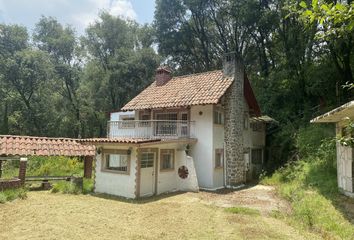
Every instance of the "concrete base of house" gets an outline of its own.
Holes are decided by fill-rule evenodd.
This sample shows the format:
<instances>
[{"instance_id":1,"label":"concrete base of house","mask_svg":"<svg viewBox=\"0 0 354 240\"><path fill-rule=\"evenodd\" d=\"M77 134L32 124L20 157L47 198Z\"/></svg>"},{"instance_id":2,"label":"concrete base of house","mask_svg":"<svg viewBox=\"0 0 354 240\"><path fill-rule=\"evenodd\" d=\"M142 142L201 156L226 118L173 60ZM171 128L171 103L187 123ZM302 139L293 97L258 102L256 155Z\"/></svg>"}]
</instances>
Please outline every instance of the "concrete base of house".
<instances>
[{"instance_id":1,"label":"concrete base of house","mask_svg":"<svg viewBox=\"0 0 354 240\"><path fill-rule=\"evenodd\" d=\"M226 189L225 188L223 185L222 187L212 188L204 188L200 187L200 190L205 191L211 191L209 192L217 191L222 189Z\"/></svg>"},{"instance_id":2,"label":"concrete base of house","mask_svg":"<svg viewBox=\"0 0 354 240\"><path fill-rule=\"evenodd\" d=\"M349 197L354 198L354 193L352 192L346 191L340 188L339 187L339 191L344 195Z\"/></svg>"},{"instance_id":3,"label":"concrete base of house","mask_svg":"<svg viewBox=\"0 0 354 240\"><path fill-rule=\"evenodd\" d=\"M247 185L243 184L239 184L241 185L233 186L227 185L226 187L227 189L231 189L238 190L243 188Z\"/></svg>"},{"instance_id":4,"label":"concrete base of house","mask_svg":"<svg viewBox=\"0 0 354 240\"><path fill-rule=\"evenodd\" d=\"M213 192L224 189L231 189L238 190L243 188L247 185L243 184L241 184L237 186L225 186L214 188L202 188L201 186L200 190Z\"/></svg>"}]
</instances>

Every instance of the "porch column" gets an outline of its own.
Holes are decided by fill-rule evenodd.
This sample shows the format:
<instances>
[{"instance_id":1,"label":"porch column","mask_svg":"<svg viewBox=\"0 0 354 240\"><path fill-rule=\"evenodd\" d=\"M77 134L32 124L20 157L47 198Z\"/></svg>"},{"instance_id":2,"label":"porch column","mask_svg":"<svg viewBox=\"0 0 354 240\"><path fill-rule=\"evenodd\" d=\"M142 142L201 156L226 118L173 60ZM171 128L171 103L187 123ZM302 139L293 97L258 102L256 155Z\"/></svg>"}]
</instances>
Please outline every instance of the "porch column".
<instances>
[{"instance_id":1,"label":"porch column","mask_svg":"<svg viewBox=\"0 0 354 240\"><path fill-rule=\"evenodd\" d=\"M19 177L21 184L21 186L23 186L25 182L26 171L27 163L27 158L20 158L19 173Z\"/></svg>"},{"instance_id":2,"label":"porch column","mask_svg":"<svg viewBox=\"0 0 354 240\"><path fill-rule=\"evenodd\" d=\"M85 156L84 159L84 178L91 178L92 176L93 159L93 156Z\"/></svg>"},{"instance_id":3,"label":"porch column","mask_svg":"<svg viewBox=\"0 0 354 240\"><path fill-rule=\"evenodd\" d=\"M2 160L0 160L0 179L2 176L2 170L3 172L2 167Z\"/></svg>"}]
</instances>

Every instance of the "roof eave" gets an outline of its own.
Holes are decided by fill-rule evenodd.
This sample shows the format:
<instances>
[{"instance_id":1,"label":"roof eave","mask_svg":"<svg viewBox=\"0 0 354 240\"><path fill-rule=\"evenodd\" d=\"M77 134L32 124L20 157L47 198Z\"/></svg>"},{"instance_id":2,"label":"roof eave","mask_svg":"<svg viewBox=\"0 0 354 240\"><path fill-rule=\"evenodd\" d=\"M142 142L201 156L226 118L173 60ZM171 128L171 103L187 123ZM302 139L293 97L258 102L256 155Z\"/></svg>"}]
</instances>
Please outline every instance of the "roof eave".
<instances>
[{"instance_id":1,"label":"roof eave","mask_svg":"<svg viewBox=\"0 0 354 240\"><path fill-rule=\"evenodd\" d=\"M354 118L354 101L351 101L347 103L328 112L317 117L312 119L310 122L313 123L334 123L342 121L348 118Z\"/></svg>"}]
</instances>

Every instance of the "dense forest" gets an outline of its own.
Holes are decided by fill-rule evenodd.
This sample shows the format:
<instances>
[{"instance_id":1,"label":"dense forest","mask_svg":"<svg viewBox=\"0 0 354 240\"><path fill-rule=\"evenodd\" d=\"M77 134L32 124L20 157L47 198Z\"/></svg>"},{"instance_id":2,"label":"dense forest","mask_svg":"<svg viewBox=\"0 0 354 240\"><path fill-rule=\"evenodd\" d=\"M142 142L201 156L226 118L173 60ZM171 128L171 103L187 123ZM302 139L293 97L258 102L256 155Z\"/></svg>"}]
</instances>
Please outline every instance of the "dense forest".
<instances>
[{"instance_id":1,"label":"dense forest","mask_svg":"<svg viewBox=\"0 0 354 240\"><path fill-rule=\"evenodd\" d=\"M73 27L63 25L49 15L41 17L32 32L22 26L7 24L0 24L0 134L75 137L105 136L109 112L119 109L152 81L156 69L161 63L170 65L177 75L220 69L223 53L233 51L242 56L250 79L263 113L277 120L280 124L271 131L272 137L271 144L278 149L278 161L285 161L294 147L293 136L316 115L353 98L353 54L354 20L352 0L342 1L246 0L156 0L155 16L152 25L143 25L102 12L96 21L87 28L82 36L78 35Z\"/></svg>"}]
</instances>

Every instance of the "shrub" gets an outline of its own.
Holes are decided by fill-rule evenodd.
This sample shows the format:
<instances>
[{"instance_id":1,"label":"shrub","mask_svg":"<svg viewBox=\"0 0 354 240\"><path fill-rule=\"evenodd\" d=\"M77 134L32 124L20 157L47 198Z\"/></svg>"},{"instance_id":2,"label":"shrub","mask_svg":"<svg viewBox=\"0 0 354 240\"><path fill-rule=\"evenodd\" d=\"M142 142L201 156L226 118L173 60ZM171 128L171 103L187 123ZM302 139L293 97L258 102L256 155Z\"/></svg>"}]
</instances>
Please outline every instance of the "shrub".
<instances>
[{"instance_id":1,"label":"shrub","mask_svg":"<svg viewBox=\"0 0 354 240\"><path fill-rule=\"evenodd\" d=\"M29 158L27 165L27 176L72 176L70 175L78 176L82 176L83 172L83 163L80 159L76 158L71 158L59 156L51 157L46 157L34 156ZM3 165L3 174L4 172L3 178L11 178L18 175L19 161L5 161Z\"/></svg>"},{"instance_id":2,"label":"shrub","mask_svg":"<svg viewBox=\"0 0 354 240\"><path fill-rule=\"evenodd\" d=\"M265 177L262 181L262 183L276 186L278 193L290 202L293 210L291 214L287 217L290 223L301 228L305 228L321 234L323 238L334 239L332 238L351 239L354 234L354 228L347 219L344 218L342 213L336 208L335 204L339 196L337 188L335 161L335 154L334 141L330 140L324 140L318 148L311 153L311 155L298 161L290 163L278 170L270 177Z\"/></svg>"},{"instance_id":3,"label":"shrub","mask_svg":"<svg viewBox=\"0 0 354 240\"><path fill-rule=\"evenodd\" d=\"M27 197L27 190L24 188L19 188L17 189L8 189L0 192L0 203L4 203L8 201L12 201L18 198L21 199L26 199Z\"/></svg>"},{"instance_id":4,"label":"shrub","mask_svg":"<svg viewBox=\"0 0 354 240\"><path fill-rule=\"evenodd\" d=\"M76 158L58 157L31 157L28 162L28 175L41 176L52 175L52 176L75 175L82 175L83 171L83 162Z\"/></svg>"},{"instance_id":5,"label":"shrub","mask_svg":"<svg viewBox=\"0 0 354 240\"><path fill-rule=\"evenodd\" d=\"M82 192L82 190L74 184L70 182L65 181L61 181L54 184L52 189L51 192L53 193L57 193L59 192L67 194L78 194Z\"/></svg>"},{"instance_id":6,"label":"shrub","mask_svg":"<svg viewBox=\"0 0 354 240\"><path fill-rule=\"evenodd\" d=\"M321 145L323 140L325 139L334 138L332 137L336 135L335 134L333 126L325 125L312 125L314 124L300 128L298 132L295 136L295 145L301 158L305 158L311 156L315 153L317 153L317 152Z\"/></svg>"},{"instance_id":7,"label":"shrub","mask_svg":"<svg viewBox=\"0 0 354 240\"><path fill-rule=\"evenodd\" d=\"M7 198L4 192L0 192L0 203L5 203L7 200Z\"/></svg>"},{"instance_id":8,"label":"shrub","mask_svg":"<svg viewBox=\"0 0 354 240\"><path fill-rule=\"evenodd\" d=\"M88 194L93 192L94 187L94 183L93 179L85 179L84 177L83 182L83 188L82 193L84 194Z\"/></svg>"},{"instance_id":9,"label":"shrub","mask_svg":"<svg viewBox=\"0 0 354 240\"><path fill-rule=\"evenodd\" d=\"M71 182L63 181L58 182L54 184L52 189L51 192L53 193L57 193L59 192L69 194L80 194L80 193L84 194L88 194L92 192L93 192L93 179L83 179L83 184L82 189L78 186Z\"/></svg>"}]
</instances>

